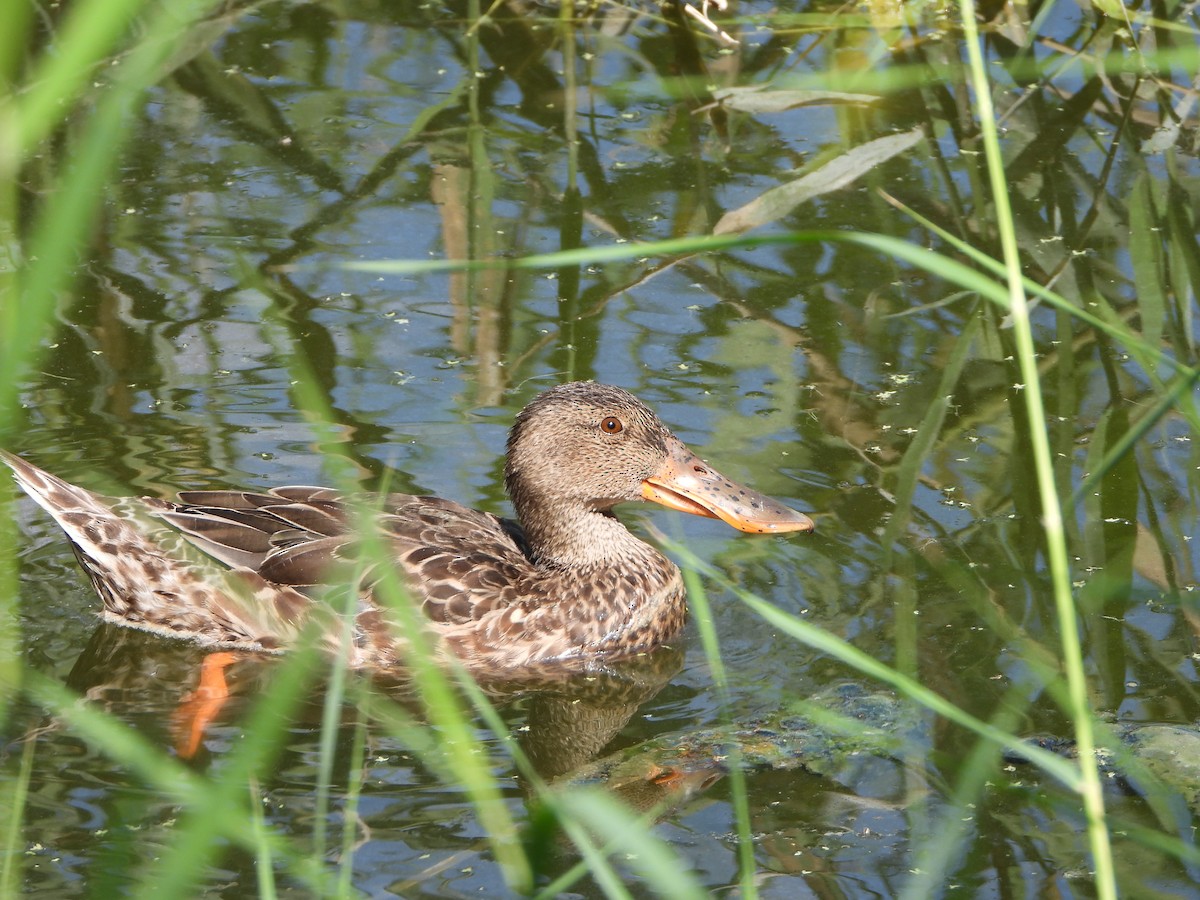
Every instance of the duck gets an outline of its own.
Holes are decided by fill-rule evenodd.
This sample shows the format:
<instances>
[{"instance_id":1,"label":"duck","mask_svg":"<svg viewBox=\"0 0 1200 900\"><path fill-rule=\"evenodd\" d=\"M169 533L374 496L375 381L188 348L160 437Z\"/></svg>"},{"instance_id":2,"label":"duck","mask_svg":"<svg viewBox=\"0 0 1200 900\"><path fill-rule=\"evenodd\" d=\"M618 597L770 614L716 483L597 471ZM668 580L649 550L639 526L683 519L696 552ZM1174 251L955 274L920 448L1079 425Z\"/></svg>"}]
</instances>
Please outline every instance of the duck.
<instances>
[{"instance_id":1,"label":"duck","mask_svg":"<svg viewBox=\"0 0 1200 900\"><path fill-rule=\"evenodd\" d=\"M350 666L379 669L402 667L414 643L414 626L437 655L492 672L561 665L575 667L647 653L677 637L686 622L686 593L680 571L664 554L629 531L612 510L622 502L651 501L682 512L721 520L744 533L771 534L814 531L812 518L724 476L693 453L650 408L624 389L588 381L564 383L541 392L516 416L506 443L504 478L516 521L436 497L393 493L367 499L323 487L289 486L265 490L188 490L171 500L147 497L113 500L67 482L10 453L0 453L21 488L61 527L103 604L103 618L119 624L229 650L280 653L312 629L330 652L342 654ZM401 610L393 598L396 579L380 567L390 565L406 598Z\"/></svg>"}]
</instances>

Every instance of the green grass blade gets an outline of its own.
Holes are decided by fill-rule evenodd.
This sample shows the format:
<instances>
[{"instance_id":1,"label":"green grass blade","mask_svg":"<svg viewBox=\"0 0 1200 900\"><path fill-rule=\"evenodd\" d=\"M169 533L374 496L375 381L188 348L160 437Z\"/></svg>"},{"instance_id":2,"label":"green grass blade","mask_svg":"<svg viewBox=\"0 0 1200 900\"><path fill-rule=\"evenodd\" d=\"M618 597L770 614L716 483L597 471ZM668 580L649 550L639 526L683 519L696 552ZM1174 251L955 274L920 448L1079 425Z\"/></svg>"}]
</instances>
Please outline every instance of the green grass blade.
<instances>
[{"instance_id":1,"label":"green grass blade","mask_svg":"<svg viewBox=\"0 0 1200 900\"><path fill-rule=\"evenodd\" d=\"M618 857L660 895L678 900L707 900L708 894L687 869L682 867L677 854L664 842L652 836L645 829L629 827L630 814L617 800L596 790L581 789L561 793L558 801L575 822L586 822L588 830L594 832L604 843L605 852ZM621 884L608 881L602 884L610 896L631 896ZM589 857L589 864L597 861Z\"/></svg>"},{"instance_id":2,"label":"green grass blade","mask_svg":"<svg viewBox=\"0 0 1200 900\"><path fill-rule=\"evenodd\" d=\"M741 894L750 900L758 896L755 877L757 868L754 851L746 776L740 762L740 751L735 745L729 749L729 759L726 767L735 822ZM728 677L721 654L711 606L708 602L707 595L695 570L688 567L683 573L689 602L692 606L705 655L710 667L714 687L725 724L732 724L731 703Z\"/></svg>"},{"instance_id":3,"label":"green grass blade","mask_svg":"<svg viewBox=\"0 0 1200 900\"><path fill-rule=\"evenodd\" d=\"M261 790L258 777L252 777L248 784L248 808L251 826L251 833L256 850L255 859L255 870L259 899L272 900L277 896L275 873L276 862L272 853L271 844L261 801Z\"/></svg>"},{"instance_id":4,"label":"green grass blade","mask_svg":"<svg viewBox=\"0 0 1200 900\"><path fill-rule=\"evenodd\" d=\"M9 794L9 798L3 861L0 865L0 897L16 897L20 895L19 887L21 880L23 853L18 849L21 842L22 829L36 746L36 741L27 740L22 750L19 769L16 778L4 788Z\"/></svg>"},{"instance_id":5,"label":"green grass blade","mask_svg":"<svg viewBox=\"0 0 1200 900\"><path fill-rule=\"evenodd\" d=\"M969 63L969 71L981 130L1006 272L1010 309L1019 365L1025 384L1026 407L1041 504L1051 582L1058 616L1071 713L1079 756L1080 788L1088 821L1088 832L1095 870L1095 886L1100 900L1115 900L1116 883L1099 772L1094 761L1095 745L1085 669L1071 585L1065 534L1047 433L1037 360L1008 193L1008 188L991 99L991 86L987 75L977 27L975 0L962 0L961 18Z\"/></svg>"},{"instance_id":6,"label":"green grass blade","mask_svg":"<svg viewBox=\"0 0 1200 900\"><path fill-rule=\"evenodd\" d=\"M42 54L28 80L30 87L18 98L19 108L15 131L11 136L20 157L28 156L38 142L47 136L63 117L62 98L79 97L92 77L96 66L112 53L148 0L86 0L67 6L64 24L52 38L52 51Z\"/></svg>"},{"instance_id":7,"label":"green grass blade","mask_svg":"<svg viewBox=\"0 0 1200 900\"><path fill-rule=\"evenodd\" d=\"M1111 470L1122 457L1132 452L1134 448L1169 411L1191 394L1200 378L1200 369L1177 375L1168 390L1156 399L1154 403L1122 436L1104 455L1101 461L1089 470L1085 476L1072 492L1067 506L1074 508L1093 490L1107 472Z\"/></svg>"}]
</instances>

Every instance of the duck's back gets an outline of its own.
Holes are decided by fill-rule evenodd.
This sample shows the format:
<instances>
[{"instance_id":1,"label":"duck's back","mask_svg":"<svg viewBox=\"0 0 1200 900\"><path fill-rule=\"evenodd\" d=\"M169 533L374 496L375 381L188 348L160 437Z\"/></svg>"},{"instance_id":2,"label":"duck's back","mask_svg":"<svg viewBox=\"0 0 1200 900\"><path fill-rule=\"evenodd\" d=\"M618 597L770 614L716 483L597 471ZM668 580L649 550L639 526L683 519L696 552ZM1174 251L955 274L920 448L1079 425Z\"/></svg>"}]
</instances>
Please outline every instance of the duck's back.
<instances>
[{"instance_id":1,"label":"duck's back","mask_svg":"<svg viewBox=\"0 0 1200 900\"><path fill-rule=\"evenodd\" d=\"M394 631L400 627L395 615L384 615L389 606L380 584L386 581L381 565L395 567L401 577L398 583L436 630L473 624L509 606L528 605L537 601L539 571L527 554L520 528L514 522L437 497L389 493L382 501L348 499L326 488L291 486L260 493L223 491L182 493L179 502L150 501L160 516L207 554L229 566L248 568L270 583L286 586L315 597L333 585L351 586L360 594L360 629L382 628L390 620ZM363 534L375 535L376 541L362 541Z\"/></svg>"}]
</instances>

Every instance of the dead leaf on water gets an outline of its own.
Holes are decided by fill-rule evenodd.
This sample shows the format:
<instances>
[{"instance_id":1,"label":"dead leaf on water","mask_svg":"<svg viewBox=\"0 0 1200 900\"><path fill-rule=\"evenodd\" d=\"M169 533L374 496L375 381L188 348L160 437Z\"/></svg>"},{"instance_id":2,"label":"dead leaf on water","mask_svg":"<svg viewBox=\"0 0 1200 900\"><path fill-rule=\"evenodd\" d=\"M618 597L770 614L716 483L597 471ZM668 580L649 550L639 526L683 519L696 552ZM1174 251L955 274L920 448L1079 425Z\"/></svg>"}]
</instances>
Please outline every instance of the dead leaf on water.
<instances>
[{"instance_id":1,"label":"dead leaf on water","mask_svg":"<svg viewBox=\"0 0 1200 900\"><path fill-rule=\"evenodd\" d=\"M764 90L765 86L750 87L733 87L714 90L711 95L726 108L751 113L762 113L779 112L807 106L842 104L870 104L882 99L877 95L819 90Z\"/></svg>"},{"instance_id":2,"label":"dead leaf on water","mask_svg":"<svg viewBox=\"0 0 1200 900\"><path fill-rule=\"evenodd\" d=\"M740 233L781 218L802 203L817 197L843 188L882 163L902 153L922 139L923 133L920 128L880 138L854 148L815 170L791 182L772 188L740 208L725 214L715 225L714 234Z\"/></svg>"}]
</instances>

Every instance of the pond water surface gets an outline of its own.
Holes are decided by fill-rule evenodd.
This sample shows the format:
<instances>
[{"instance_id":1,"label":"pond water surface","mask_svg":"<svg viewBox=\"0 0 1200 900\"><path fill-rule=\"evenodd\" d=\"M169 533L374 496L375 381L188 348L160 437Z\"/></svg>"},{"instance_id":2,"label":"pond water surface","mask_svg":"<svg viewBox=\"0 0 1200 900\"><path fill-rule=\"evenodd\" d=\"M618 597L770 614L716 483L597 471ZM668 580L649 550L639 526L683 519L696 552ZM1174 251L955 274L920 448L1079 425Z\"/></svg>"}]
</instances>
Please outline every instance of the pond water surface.
<instances>
[{"instance_id":1,"label":"pond water surface","mask_svg":"<svg viewBox=\"0 0 1200 900\"><path fill-rule=\"evenodd\" d=\"M647 505L621 511L635 532L680 542L735 584L909 674L967 711L1025 734L1071 735L1048 683L1060 656L1057 620L1044 559L1022 384L1003 312L947 282L866 248L824 241L524 270L384 274L347 267L367 261L502 258L711 233L720 218L776 186L875 139L921 130L912 145L760 228L876 231L946 249L883 196L883 191L992 254L999 252L955 36L925 25L904 38L860 11L854 28L818 7L741 3L734 46L683 37L656 13L608 8L566 27L553 7L498 6L475 28L464 5L369 3L259 4L229 14L220 35L170 71L142 106L98 238L34 377L20 388L28 423L7 444L48 470L107 495L169 495L184 488L329 483L322 451L337 447L364 487L437 494L505 514L501 454L512 417L538 391L567 379L594 379L631 389L713 466L814 516L816 534L762 538ZM1091 895L1080 799L1030 766L1007 764L967 732L919 711L902 749L829 776L788 765L748 773L754 878L763 897L899 895L944 836L952 858L930 892L948 896ZM1078 303L1107 309L1175 358L1194 364L1195 300L1166 225L1194 212L1200 180L1194 155L1142 146L1153 124L1123 122L1107 83L1080 69L1032 85L994 67L1025 273ZM1091 704L1111 722L1193 725L1200 714L1196 667L1197 507L1200 461L1188 413L1167 412L1067 515ZM693 623L684 641L618 690L516 695L501 713L546 775L649 739L768 716L838 685L882 686L771 626L716 579L704 579L731 693L723 709ZM25 896L123 895L171 839L179 808L30 703L8 715L5 778L15 777L28 742L36 742L20 844ZM177 740L170 719L197 677L198 648L96 624L97 601L58 530L24 497L13 504L20 528L20 650L28 666L74 688L166 749ZM330 829L342 829L340 798L360 776L352 886L370 896L504 896L508 891L468 800L392 733L370 727L362 750L348 725L336 749ZM1066 495L1159 397L1167 368L1141 368L1126 348L1044 305L1035 315L1051 440ZM1146 835L1191 844L1193 807L1182 794L1149 804L1136 786L1114 784L1108 794L1119 880L1133 897L1194 893L1196 873ZM654 827L713 893L740 881L736 818L728 778L703 779ZM267 824L302 840L314 830L320 697L294 724L262 801ZM713 87L808 88L836 83L881 99L770 110L714 102ZM259 889L254 859L234 851L204 877L207 895L244 896ZM240 734L237 702L206 733L194 767L216 774ZM327 440L295 388L308 372L337 427ZM1070 42L1092 27L1075 7L1042 27ZM1004 58L1022 23L995 21L988 49ZM513 816L527 815L515 768L499 768ZM1146 271L1161 273L1158 322L1145 319ZM270 663L241 662L246 697ZM544 877L566 871L576 859L564 844ZM604 893L586 877L569 888L578 897ZM634 895L654 892L630 872Z\"/></svg>"}]
</instances>

